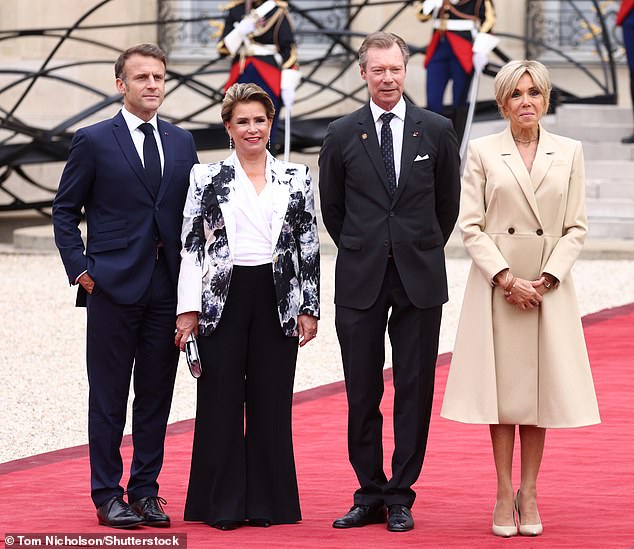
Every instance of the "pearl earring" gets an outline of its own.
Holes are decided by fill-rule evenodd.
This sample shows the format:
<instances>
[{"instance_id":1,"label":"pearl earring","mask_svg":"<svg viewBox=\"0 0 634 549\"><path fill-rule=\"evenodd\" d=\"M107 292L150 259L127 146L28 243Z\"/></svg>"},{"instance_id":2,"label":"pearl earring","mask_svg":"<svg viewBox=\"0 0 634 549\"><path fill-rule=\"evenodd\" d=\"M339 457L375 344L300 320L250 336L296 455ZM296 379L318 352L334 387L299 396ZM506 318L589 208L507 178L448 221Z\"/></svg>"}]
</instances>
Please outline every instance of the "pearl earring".
<instances>
[{"instance_id":1,"label":"pearl earring","mask_svg":"<svg viewBox=\"0 0 634 549\"><path fill-rule=\"evenodd\" d=\"M229 135L229 150L232 150L233 148L233 143L231 135Z\"/></svg>"}]
</instances>

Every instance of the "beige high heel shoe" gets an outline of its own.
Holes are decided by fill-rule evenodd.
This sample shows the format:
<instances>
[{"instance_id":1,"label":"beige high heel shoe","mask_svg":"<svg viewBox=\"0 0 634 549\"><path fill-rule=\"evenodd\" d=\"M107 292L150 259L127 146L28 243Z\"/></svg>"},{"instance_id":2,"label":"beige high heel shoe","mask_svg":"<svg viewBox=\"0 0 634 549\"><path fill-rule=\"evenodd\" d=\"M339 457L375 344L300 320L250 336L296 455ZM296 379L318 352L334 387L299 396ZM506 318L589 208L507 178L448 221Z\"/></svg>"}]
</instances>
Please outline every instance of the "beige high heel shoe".
<instances>
[{"instance_id":1,"label":"beige high heel shoe","mask_svg":"<svg viewBox=\"0 0 634 549\"><path fill-rule=\"evenodd\" d=\"M508 526L497 525L493 518L492 527L492 531L494 535L501 537L507 538L515 536L518 534L518 529L516 517L514 511L513 516L514 525ZM494 517L495 515L495 508L494 510Z\"/></svg>"},{"instance_id":2,"label":"beige high heel shoe","mask_svg":"<svg viewBox=\"0 0 634 549\"><path fill-rule=\"evenodd\" d=\"M519 489L518 489L514 503L518 518L519 527L519 531L520 535L527 536L540 536L543 532L543 526L540 519L539 523L533 524L521 524L521 517L518 500L519 500Z\"/></svg>"}]
</instances>

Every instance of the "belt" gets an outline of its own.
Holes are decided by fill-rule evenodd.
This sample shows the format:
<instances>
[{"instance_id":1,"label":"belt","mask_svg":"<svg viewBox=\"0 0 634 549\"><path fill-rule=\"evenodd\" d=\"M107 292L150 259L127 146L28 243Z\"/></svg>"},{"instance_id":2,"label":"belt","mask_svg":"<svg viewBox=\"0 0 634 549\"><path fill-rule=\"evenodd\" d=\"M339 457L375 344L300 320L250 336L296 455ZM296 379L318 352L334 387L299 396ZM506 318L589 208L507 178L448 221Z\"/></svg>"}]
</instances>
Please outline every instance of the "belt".
<instances>
[{"instance_id":1,"label":"belt","mask_svg":"<svg viewBox=\"0 0 634 549\"><path fill-rule=\"evenodd\" d=\"M272 44L268 45L258 44L254 43L250 43L244 46L243 55L248 56L263 56L274 55L278 53L276 46Z\"/></svg>"},{"instance_id":2,"label":"belt","mask_svg":"<svg viewBox=\"0 0 634 549\"><path fill-rule=\"evenodd\" d=\"M451 31L472 31L476 29L474 21L465 19L458 20L452 19L447 20L435 19L434 22L434 27L435 29Z\"/></svg>"}]
</instances>

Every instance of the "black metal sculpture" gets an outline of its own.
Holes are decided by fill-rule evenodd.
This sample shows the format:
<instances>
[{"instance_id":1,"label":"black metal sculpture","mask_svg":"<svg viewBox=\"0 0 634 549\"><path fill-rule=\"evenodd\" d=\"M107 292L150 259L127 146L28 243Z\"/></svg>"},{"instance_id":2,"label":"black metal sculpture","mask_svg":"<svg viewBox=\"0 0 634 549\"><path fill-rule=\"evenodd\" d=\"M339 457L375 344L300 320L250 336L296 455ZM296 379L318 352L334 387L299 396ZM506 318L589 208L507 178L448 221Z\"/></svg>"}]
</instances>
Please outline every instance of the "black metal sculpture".
<instances>
[{"instance_id":1,"label":"black metal sculpture","mask_svg":"<svg viewBox=\"0 0 634 549\"><path fill-rule=\"evenodd\" d=\"M157 14L145 20L96 25L87 24L88 19L114 0L95 0L95 5L66 27L30 29L0 30L0 42L26 40L34 36L52 38L54 45L37 70L0 68L0 78L5 84L0 87L0 211L35 209L46 215L57 186L37 180L27 168L31 165L65 161L74 129L83 125L101 111L120 101L120 96L66 76L70 67L112 65L120 50L89 32L112 28L156 26L159 43L170 55L165 97L177 96L185 91L199 96L198 106L190 111L187 101L170 101L170 110L162 109L161 115L172 122L182 124L193 132L199 150L219 149L228 146L224 129L210 113L222 99L228 64L215 53L213 34L224 17L221 12L206 13L201 10L205 2L198 2L199 12L190 12L197 2L188 2L189 13L178 12L184 4L178 0L159 0ZM366 88L358 78L349 79L353 86L346 85L346 74L351 70L357 75L356 47L351 46L351 38L364 36L364 32L353 30L364 10L382 6L388 14L373 30L400 31L393 24L413 0L328 0L316 1L288 0L300 46L310 43L317 44L301 61L303 80L298 91L292 133L292 150L317 150L330 120L334 118L331 107L334 103L347 102L351 109L367 100ZM555 81L556 101L616 103L616 81L613 56L618 50L618 41L613 33L616 3L604 3L601 10L597 0L563 0L559 3L566 13L565 22L558 11L560 37L566 35L567 44L554 45L552 20L540 0L527 0L525 10L527 24L524 36L515 36L495 28L497 36L524 42L527 57L546 57L546 62L571 63L588 77L590 91L577 92ZM28 95L45 87L53 82L80 88L94 95L94 102L82 111L49 127L42 124L25 122L22 112ZM208 58L202 58L191 71L181 72L171 56L182 42L183 35L198 42L197 48L209 52ZM61 46L69 43L79 48L83 45L98 46L105 54L103 59L86 59L70 64L55 64L56 56ZM589 70L586 62L575 58L574 53L582 43L587 53L601 68L601 78ZM488 65L485 74L492 76L508 58L501 49L495 49L497 59ZM495 105L490 101L478 105L476 117L495 112ZM425 44L409 44L413 55L424 54ZM23 198L34 194L33 189L38 189L42 199ZM178 112L173 112L173 105L180 105ZM420 25L412 16L411 25Z\"/></svg>"}]
</instances>

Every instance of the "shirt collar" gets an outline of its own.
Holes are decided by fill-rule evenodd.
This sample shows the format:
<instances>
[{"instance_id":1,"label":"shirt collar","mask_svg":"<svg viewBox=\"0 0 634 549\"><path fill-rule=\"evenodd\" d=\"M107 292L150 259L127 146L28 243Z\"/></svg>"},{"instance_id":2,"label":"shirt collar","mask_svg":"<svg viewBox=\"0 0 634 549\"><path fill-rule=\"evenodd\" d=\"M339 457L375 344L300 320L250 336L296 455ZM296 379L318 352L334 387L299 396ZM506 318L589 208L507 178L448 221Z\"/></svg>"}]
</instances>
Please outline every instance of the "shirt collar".
<instances>
[{"instance_id":1,"label":"shirt collar","mask_svg":"<svg viewBox=\"0 0 634 549\"><path fill-rule=\"evenodd\" d=\"M127 125L130 132L136 130L139 126L146 122L135 115L131 113L123 106L121 110L121 113ZM156 113L148 122L152 125L155 131L158 131L157 122L158 118Z\"/></svg>"},{"instance_id":2,"label":"shirt collar","mask_svg":"<svg viewBox=\"0 0 634 549\"><path fill-rule=\"evenodd\" d=\"M402 95L398 102L391 111L396 117L403 121L405 117L406 111L406 105ZM380 107L370 98L370 107L372 114L373 119L376 124L382 115L386 111Z\"/></svg>"}]
</instances>

